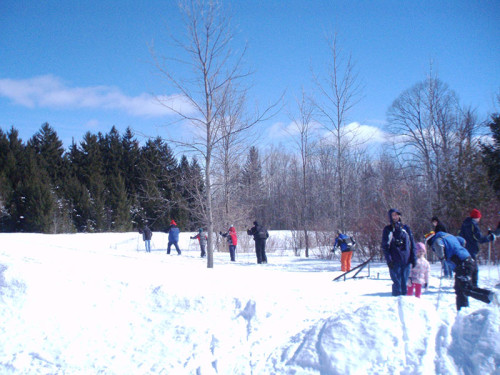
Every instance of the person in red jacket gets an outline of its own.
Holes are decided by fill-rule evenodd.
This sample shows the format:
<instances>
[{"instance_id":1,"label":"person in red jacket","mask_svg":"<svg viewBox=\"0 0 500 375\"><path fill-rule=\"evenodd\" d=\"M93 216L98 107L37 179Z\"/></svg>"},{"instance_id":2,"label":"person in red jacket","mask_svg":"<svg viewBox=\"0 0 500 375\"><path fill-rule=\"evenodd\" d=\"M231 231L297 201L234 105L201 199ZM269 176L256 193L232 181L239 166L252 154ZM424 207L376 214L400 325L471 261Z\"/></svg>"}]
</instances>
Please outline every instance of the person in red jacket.
<instances>
[{"instance_id":1,"label":"person in red jacket","mask_svg":"<svg viewBox=\"0 0 500 375\"><path fill-rule=\"evenodd\" d=\"M237 242L237 236L235 228L231 225L228 231L229 232L224 233L220 232L220 236L227 238L228 244L229 244L230 260L234 262L235 261L235 257Z\"/></svg>"}]
</instances>

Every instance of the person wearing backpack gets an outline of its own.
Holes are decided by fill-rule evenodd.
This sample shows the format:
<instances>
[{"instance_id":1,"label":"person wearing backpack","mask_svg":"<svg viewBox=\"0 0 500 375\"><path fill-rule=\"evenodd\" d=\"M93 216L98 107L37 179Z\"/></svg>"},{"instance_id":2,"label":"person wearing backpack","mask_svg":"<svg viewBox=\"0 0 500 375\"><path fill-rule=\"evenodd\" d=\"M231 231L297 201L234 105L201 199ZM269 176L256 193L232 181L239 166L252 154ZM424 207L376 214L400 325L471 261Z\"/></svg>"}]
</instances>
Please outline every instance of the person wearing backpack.
<instances>
[{"instance_id":1,"label":"person wearing backpack","mask_svg":"<svg viewBox=\"0 0 500 375\"><path fill-rule=\"evenodd\" d=\"M149 225L145 225L143 229L139 229L139 233L142 234L143 238L144 243L145 241L145 246L146 252L151 252L151 246L152 232L148 226Z\"/></svg>"},{"instance_id":2,"label":"person wearing backpack","mask_svg":"<svg viewBox=\"0 0 500 375\"><path fill-rule=\"evenodd\" d=\"M407 295L407 283L411 267L416 265L415 244L410 228L401 222L401 212L395 209L389 209L388 214L390 224L386 226L383 230L381 247L388 265L391 279L393 281L392 292L392 296Z\"/></svg>"},{"instance_id":3,"label":"person wearing backpack","mask_svg":"<svg viewBox=\"0 0 500 375\"><path fill-rule=\"evenodd\" d=\"M344 234L338 229L338 235L335 240L333 248L333 252L340 246L341 254L341 271L346 272L351 270L351 261L353 253L353 249L355 242L353 238Z\"/></svg>"},{"instance_id":4,"label":"person wearing backpack","mask_svg":"<svg viewBox=\"0 0 500 375\"><path fill-rule=\"evenodd\" d=\"M201 255L202 258L206 256L206 255L207 235L204 233L203 228L201 228L198 230L198 234L194 236L190 236L190 239L198 239L200 247Z\"/></svg>"},{"instance_id":5,"label":"person wearing backpack","mask_svg":"<svg viewBox=\"0 0 500 375\"><path fill-rule=\"evenodd\" d=\"M268 231L261 225L256 221L253 222L254 226L252 228L247 230L247 234L253 236L255 243L255 248L257 260L257 264L267 264L267 258L265 250L266 245L266 241L269 236Z\"/></svg>"}]
</instances>

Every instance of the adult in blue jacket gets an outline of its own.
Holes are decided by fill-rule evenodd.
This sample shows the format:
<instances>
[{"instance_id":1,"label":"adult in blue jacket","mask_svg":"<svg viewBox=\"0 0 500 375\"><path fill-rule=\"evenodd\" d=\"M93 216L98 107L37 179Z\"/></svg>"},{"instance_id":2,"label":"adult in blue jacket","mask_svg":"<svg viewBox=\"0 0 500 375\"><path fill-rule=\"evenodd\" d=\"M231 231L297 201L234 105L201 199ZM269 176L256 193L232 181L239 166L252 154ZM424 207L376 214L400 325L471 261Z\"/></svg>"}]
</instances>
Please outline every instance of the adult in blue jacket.
<instances>
[{"instance_id":1,"label":"adult in blue jacket","mask_svg":"<svg viewBox=\"0 0 500 375\"><path fill-rule=\"evenodd\" d=\"M455 289L457 310L469 306L468 296L469 296L486 303L489 303L495 300L498 304L498 299L495 293L489 290L480 288L472 284L472 274L477 271L477 264L468 251L464 246L465 240L461 237L457 237L447 233L441 232L435 233L431 232L425 236L426 238L426 244L434 250L440 260L447 260L455 272Z\"/></svg>"},{"instance_id":2,"label":"adult in blue jacket","mask_svg":"<svg viewBox=\"0 0 500 375\"><path fill-rule=\"evenodd\" d=\"M172 245L174 245L177 251L178 255L182 255L178 245L180 231L176 224L175 220L171 220L170 226L167 230L168 236L168 241L167 254L170 254L170 250Z\"/></svg>"},{"instance_id":3,"label":"adult in blue jacket","mask_svg":"<svg viewBox=\"0 0 500 375\"><path fill-rule=\"evenodd\" d=\"M495 239L493 232L486 236L482 235L478 225L480 221L481 217L481 213L478 209L474 209L470 212L470 216L465 219L460 230L459 235L465 239L465 247L468 251L471 256L475 261L479 252L479 244L489 242ZM477 287L478 283L478 270L477 267L472 276L472 284Z\"/></svg>"},{"instance_id":4,"label":"adult in blue jacket","mask_svg":"<svg viewBox=\"0 0 500 375\"><path fill-rule=\"evenodd\" d=\"M392 288L392 296L407 295L407 283L410 271L410 266L416 264L416 260L415 243L410 228L401 222L401 212L395 209L389 209L388 214L390 224L385 227L383 231L381 247L385 257L393 283Z\"/></svg>"}]
</instances>

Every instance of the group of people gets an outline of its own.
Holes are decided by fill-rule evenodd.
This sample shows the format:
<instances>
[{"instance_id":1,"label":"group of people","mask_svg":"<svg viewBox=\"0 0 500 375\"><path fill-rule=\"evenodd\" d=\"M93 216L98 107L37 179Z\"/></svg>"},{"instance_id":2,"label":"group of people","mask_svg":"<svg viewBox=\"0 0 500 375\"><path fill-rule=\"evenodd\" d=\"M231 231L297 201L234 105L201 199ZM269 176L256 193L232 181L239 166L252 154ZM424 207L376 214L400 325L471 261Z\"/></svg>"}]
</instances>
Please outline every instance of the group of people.
<instances>
[{"instance_id":1,"label":"group of people","mask_svg":"<svg viewBox=\"0 0 500 375\"><path fill-rule=\"evenodd\" d=\"M253 221L254 226L247 230L247 234L253 236L255 243L255 250L258 264L267 264L266 247L266 242L269 237L267 229L256 221ZM180 231L175 221L171 220L170 225L165 232L168 233L168 237L167 254L170 254L171 248L173 245L177 251L178 255L181 255L181 251L178 244ZM231 225L226 233L219 232L219 234L227 240L229 248L230 259L233 263L236 259L236 249L238 240L235 226ZM206 256L206 249L208 238L202 227L195 236L191 236L190 239L198 239L202 258ZM152 232L147 224L138 231L142 234L145 244L146 252L151 252L151 244Z\"/></svg>"},{"instance_id":2,"label":"group of people","mask_svg":"<svg viewBox=\"0 0 500 375\"><path fill-rule=\"evenodd\" d=\"M427 288L428 284L430 266L425 258L426 248L433 250L443 264L444 276L448 277L455 271L455 289L457 310L469 305L468 296L487 303L497 300L498 295L492 291L478 287L478 268L476 260L479 250L479 243L493 242L500 231L500 223L496 231L483 236L478 225L482 215L479 210L473 209L463 223L459 235L455 236L447 232L445 227L436 216L431 219L434 230L425 235L425 244L421 242L415 243L412 233L409 227L402 222L402 215L399 210L391 209L388 213L390 224L384 228L381 245L393 284L392 291L392 296L407 295L413 295L420 296L422 287Z\"/></svg>"}]
</instances>

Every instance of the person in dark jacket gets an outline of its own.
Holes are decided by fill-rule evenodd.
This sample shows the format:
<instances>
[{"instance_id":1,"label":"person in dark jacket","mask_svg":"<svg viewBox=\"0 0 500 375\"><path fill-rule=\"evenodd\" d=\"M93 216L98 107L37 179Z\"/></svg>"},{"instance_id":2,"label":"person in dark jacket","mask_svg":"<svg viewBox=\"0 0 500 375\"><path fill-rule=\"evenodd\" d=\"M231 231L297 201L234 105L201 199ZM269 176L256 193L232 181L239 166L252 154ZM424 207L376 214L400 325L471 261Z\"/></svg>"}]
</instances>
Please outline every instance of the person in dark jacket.
<instances>
[{"instance_id":1,"label":"person in dark jacket","mask_svg":"<svg viewBox=\"0 0 500 375\"><path fill-rule=\"evenodd\" d=\"M446 227L441 222L437 216L433 216L435 217L432 217L431 221L433 228L433 232L436 233L441 232L445 232L446 234L447 230ZM445 260L444 261L443 259L442 264L443 277L447 278L451 278L453 277L452 268L450 264Z\"/></svg>"},{"instance_id":2,"label":"person in dark jacket","mask_svg":"<svg viewBox=\"0 0 500 375\"><path fill-rule=\"evenodd\" d=\"M392 288L392 296L406 295L407 291L407 283L411 267L416 265L416 260L415 243L410 228L401 222L401 212L395 209L389 209L388 214L390 224L386 226L383 230L381 247L385 257L393 283Z\"/></svg>"},{"instance_id":3,"label":"person in dark jacket","mask_svg":"<svg viewBox=\"0 0 500 375\"><path fill-rule=\"evenodd\" d=\"M208 236L204 233L202 228L201 227L198 231L198 234L195 236L189 237L192 239L198 239L200 247L201 255L202 258L205 257L206 253L207 237Z\"/></svg>"},{"instance_id":4,"label":"person in dark jacket","mask_svg":"<svg viewBox=\"0 0 500 375\"><path fill-rule=\"evenodd\" d=\"M144 243L145 241L145 246L146 252L151 252L151 244L150 244L152 237L152 232L148 226L146 224L143 229L139 229L139 233L142 234L143 238Z\"/></svg>"},{"instance_id":5,"label":"person in dark jacket","mask_svg":"<svg viewBox=\"0 0 500 375\"><path fill-rule=\"evenodd\" d=\"M267 258L265 250L266 245L266 241L269 236L268 231L261 225L256 221L253 222L254 226L252 228L247 230L247 234L253 236L255 243L255 248L257 259L258 264L267 264Z\"/></svg>"},{"instance_id":6,"label":"person in dark jacket","mask_svg":"<svg viewBox=\"0 0 500 375\"><path fill-rule=\"evenodd\" d=\"M168 239L167 254L170 254L170 250L172 245L174 245L177 251L178 255L182 255L178 245L180 231L175 221L173 220L172 219L169 227L166 231L168 234Z\"/></svg>"},{"instance_id":7,"label":"person in dark jacket","mask_svg":"<svg viewBox=\"0 0 500 375\"><path fill-rule=\"evenodd\" d=\"M234 262L235 260L236 249L237 243L237 236L236 231L233 225L231 225L229 229L226 233L219 232L221 236L227 238L227 240L229 247L230 256L230 260Z\"/></svg>"},{"instance_id":8,"label":"person in dark jacket","mask_svg":"<svg viewBox=\"0 0 500 375\"><path fill-rule=\"evenodd\" d=\"M351 270L351 261L353 253L353 249L355 242L353 238L343 233L339 229L333 248L333 252L338 247L340 247L341 253L341 271L346 272Z\"/></svg>"},{"instance_id":9,"label":"person in dark jacket","mask_svg":"<svg viewBox=\"0 0 500 375\"><path fill-rule=\"evenodd\" d=\"M493 302L498 305L498 295L494 292L474 286L472 282L472 276L477 270L477 263L466 248L464 247L465 241L462 237L456 236L443 232L434 233L430 232L425 236L427 246L432 248L435 252L440 260L448 260L455 272L455 283L454 287L456 296L456 304L457 310L469 306L468 296L489 304Z\"/></svg>"},{"instance_id":10,"label":"person in dark jacket","mask_svg":"<svg viewBox=\"0 0 500 375\"><path fill-rule=\"evenodd\" d=\"M478 209L474 209L470 212L470 216L465 219L462 225L460 231L458 235L465 239L465 247L468 251L475 261L479 252L479 244L494 241L495 237L493 233L483 236L479 228L479 224L481 217L481 213ZM477 287L478 283L478 268L476 267L474 272L472 276L472 285Z\"/></svg>"}]
</instances>

